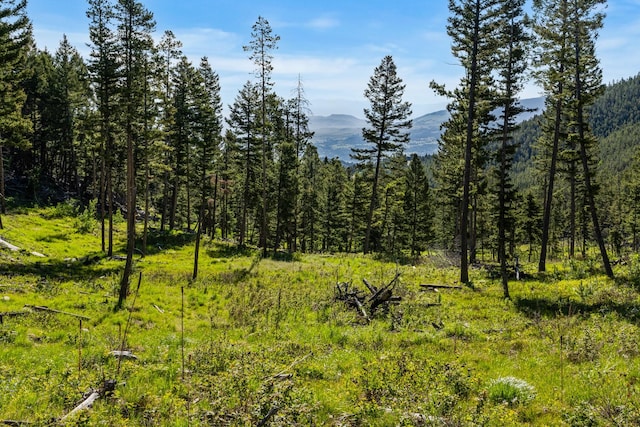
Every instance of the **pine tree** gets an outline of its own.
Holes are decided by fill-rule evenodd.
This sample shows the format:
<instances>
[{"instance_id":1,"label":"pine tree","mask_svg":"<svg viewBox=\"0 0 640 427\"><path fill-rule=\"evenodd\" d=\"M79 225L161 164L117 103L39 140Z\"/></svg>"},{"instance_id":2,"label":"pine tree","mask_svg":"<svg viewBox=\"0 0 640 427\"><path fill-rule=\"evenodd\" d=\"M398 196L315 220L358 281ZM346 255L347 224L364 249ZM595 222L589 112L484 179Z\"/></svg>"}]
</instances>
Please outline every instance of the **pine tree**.
<instances>
[{"instance_id":1,"label":"pine tree","mask_svg":"<svg viewBox=\"0 0 640 427\"><path fill-rule=\"evenodd\" d=\"M593 181L594 177L593 166L593 148L596 141L589 128L586 109L604 90L602 83L602 73L595 52L595 42L599 29L603 26L604 13L598 11L601 6L606 4L606 0L572 0L571 7L571 45L573 52L571 68L573 76L572 87L574 94L570 116L574 125L569 136L570 140L575 138L579 149L583 172L586 198L590 213L596 241L599 247L605 271L608 277L614 277L604 241L599 221L595 199L597 188Z\"/></svg>"},{"instance_id":2,"label":"pine tree","mask_svg":"<svg viewBox=\"0 0 640 427\"><path fill-rule=\"evenodd\" d=\"M26 136L31 130L31 124L27 118L23 116L22 109L26 100L26 95L21 84L26 77L25 63L28 46L31 41L31 25L26 13L26 0L8 0L0 3L0 214L6 214L4 159L3 149L7 146L20 146L27 142ZM0 220L0 228L4 227L0 218Z\"/></svg>"},{"instance_id":3,"label":"pine tree","mask_svg":"<svg viewBox=\"0 0 640 427\"><path fill-rule=\"evenodd\" d=\"M222 127L222 104L220 93L219 77L213 70L207 58L203 57L196 74L196 84L194 90L196 136L195 140L196 150L195 175L200 184L198 225L197 230L193 278L197 278L199 247L205 215L205 208L212 189L211 185L213 176L214 158L219 149ZM214 204L210 209L216 209ZM215 223L210 226L215 227Z\"/></svg>"},{"instance_id":4,"label":"pine tree","mask_svg":"<svg viewBox=\"0 0 640 427\"><path fill-rule=\"evenodd\" d=\"M173 77L175 70L175 62L183 56L181 50L182 45L180 41L176 40L175 35L170 31L165 31L161 40L157 48L157 62L162 65L159 66L160 92L159 98L163 114L161 120L164 136L164 142L167 149L163 154L164 160L164 164L168 166L163 172L163 186L161 213L161 222L160 229L163 231L170 218L175 219L176 212L173 209L174 206L172 196L172 169L171 165L174 165L175 152L172 133L174 128L175 110L173 100Z\"/></svg>"},{"instance_id":5,"label":"pine tree","mask_svg":"<svg viewBox=\"0 0 640 427\"><path fill-rule=\"evenodd\" d=\"M52 55L46 51L40 51L33 46L27 54L27 69L31 71L28 76L23 82L26 98L24 109L24 115L28 117L33 127L31 135L31 163L24 167L32 171L32 179L29 190L33 196L34 200L38 201L38 190L40 185L48 180L47 174L51 171L52 167L49 162L49 144L52 139L51 135L50 124L56 121L51 119L57 114L50 102L50 87L54 72L53 59Z\"/></svg>"},{"instance_id":6,"label":"pine tree","mask_svg":"<svg viewBox=\"0 0 640 427\"><path fill-rule=\"evenodd\" d=\"M100 169L100 209L102 250L107 252L108 257L113 255L113 215L114 211L113 174L113 168L116 163L115 128L114 124L117 113L118 80L120 71L120 63L117 54L115 35L112 29L113 17L113 6L109 0L88 0L89 8L86 15L90 19L89 34L91 42L91 58L88 65L91 80L95 88L97 105L100 123L101 162ZM106 223L108 218L108 228Z\"/></svg>"},{"instance_id":7,"label":"pine tree","mask_svg":"<svg viewBox=\"0 0 640 427\"><path fill-rule=\"evenodd\" d=\"M347 198L346 187L348 183L348 177L345 169L338 157L330 159L324 158L322 169L322 191L321 195L322 201L321 205L323 229L322 234L322 250L330 252L336 251L343 252L347 250L346 245L348 235L346 226L347 222L347 215L346 206Z\"/></svg>"},{"instance_id":8,"label":"pine tree","mask_svg":"<svg viewBox=\"0 0 640 427\"><path fill-rule=\"evenodd\" d=\"M486 142L482 135L492 118L491 111L494 104L494 95L491 90L492 84L491 75L495 51L496 32L499 23L500 0L449 0L450 15L447 31L452 40L452 52L460 61L465 71L465 75L458 90L452 93L447 93L444 88L432 82L431 86L438 92L455 100L457 111L451 115L456 117L458 126L465 124L463 144L464 162L462 182L462 194L460 210L460 279L461 283L469 283L468 266L470 261L468 254L475 256L475 237L474 216L470 215L470 206L477 205L472 198L472 181L480 176L481 163L484 158L483 146Z\"/></svg>"},{"instance_id":9,"label":"pine tree","mask_svg":"<svg viewBox=\"0 0 640 427\"><path fill-rule=\"evenodd\" d=\"M427 249L428 244L432 237L432 214L433 210L431 204L430 188L425 169L418 155L414 153L410 158L409 165L405 173L404 210L406 214L406 219L408 247L412 257L419 256L421 252Z\"/></svg>"},{"instance_id":10,"label":"pine tree","mask_svg":"<svg viewBox=\"0 0 640 427\"><path fill-rule=\"evenodd\" d=\"M500 111L495 131L499 146L496 157L497 199L498 254L504 297L510 298L508 285L507 256L506 246L509 232L515 228L514 212L515 190L510 176L515 148L513 141L513 134L517 127L516 122L516 117L525 110L520 104L517 96L522 87L523 75L526 69L527 63L525 53L529 39L525 31L523 18L523 10L524 0L505 0L502 6L501 15L502 22L499 33L500 39L500 45L498 49L496 70L498 74L496 81L498 92L498 99L497 106Z\"/></svg>"},{"instance_id":11,"label":"pine tree","mask_svg":"<svg viewBox=\"0 0 640 427\"><path fill-rule=\"evenodd\" d=\"M229 107L229 115L226 121L236 136L239 154L236 158L241 173L242 187L240 210L238 214L238 242L241 247L246 244L248 227L249 211L256 207L257 191L256 183L259 172L255 169L258 162L259 141L258 137L259 94L257 89L251 82L247 82L236 97L234 104Z\"/></svg>"},{"instance_id":12,"label":"pine tree","mask_svg":"<svg viewBox=\"0 0 640 427\"><path fill-rule=\"evenodd\" d=\"M276 147L276 166L277 170L276 197L276 227L274 245L274 254L276 254L282 242L286 239L286 246L289 253L293 252L295 245L293 240L297 237L295 233L299 184L298 179L298 168L299 164L298 147L302 142L296 141L297 126L295 117L296 113L295 101L285 101L279 98L273 98L274 104L271 108L273 116L270 120L274 125L274 136L279 141Z\"/></svg>"},{"instance_id":13,"label":"pine tree","mask_svg":"<svg viewBox=\"0 0 640 427\"><path fill-rule=\"evenodd\" d=\"M280 36L272 34L272 29L268 21L260 16L252 28L250 45L244 46L244 50L250 53L250 58L256 66L255 74L258 79L257 87L260 101L260 116L261 158L261 193L260 238L260 246L263 252L266 257L269 233L268 206L268 161L271 155L269 141L269 133L271 129L271 125L268 120L268 106L273 84L271 77L273 56L271 52L276 49Z\"/></svg>"},{"instance_id":14,"label":"pine tree","mask_svg":"<svg viewBox=\"0 0 640 427\"><path fill-rule=\"evenodd\" d=\"M136 210L136 150L142 130L139 119L144 102L144 71L143 66L145 57L153 47L151 34L155 27L152 13L146 9L142 4L134 0L118 0L115 10L115 19L117 23L119 44L123 67L122 98L121 96L123 130L126 141L127 165L126 193L127 197L127 256L121 281L117 308L122 308L127 296L129 288L129 278L132 273L136 234L135 230Z\"/></svg>"},{"instance_id":15,"label":"pine tree","mask_svg":"<svg viewBox=\"0 0 640 427\"><path fill-rule=\"evenodd\" d=\"M300 217L300 244L302 252L313 252L317 250L318 246L320 231L320 221L321 217L320 212L320 188L322 164L317 152L317 148L313 145L308 145L303 155L300 170L301 202Z\"/></svg>"},{"instance_id":16,"label":"pine tree","mask_svg":"<svg viewBox=\"0 0 640 427\"><path fill-rule=\"evenodd\" d=\"M295 89L295 95L290 101L290 107L292 114L293 135L295 143L295 150L297 159L295 175L299 176L300 170L301 157L310 143L314 133L309 130L309 120L308 116L310 113L309 106L309 102L306 98L301 78L302 77L298 76L298 83ZM291 251L297 252L298 236L298 220L300 208L300 196L301 188L298 186L295 190L294 196L295 204L295 210Z\"/></svg>"},{"instance_id":17,"label":"pine tree","mask_svg":"<svg viewBox=\"0 0 640 427\"><path fill-rule=\"evenodd\" d=\"M80 184L78 174L79 164L78 143L79 118L81 111L86 109L91 98L88 79L88 72L82 58L77 50L70 45L65 34L54 57L54 72L52 77L49 100L56 114L56 120L49 125L53 127L52 136L56 144L52 149L50 155L54 156L55 163L51 169L54 173L52 177L63 183L66 190L80 196Z\"/></svg>"},{"instance_id":18,"label":"pine tree","mask_svg":"<svg viewBox=\"0 0 640 427\"><path fill-rule=\"evenodd\" d=\"M378 188L384 159L400 150L409 140L409 130L413 124L409 118L411 114L411 104L402 100L405 86L397 75L396 66L391 56L385 56L378 67L376 67L365 91L365 97L371 102L371 106L363 111L369 127L363 129L362 134L366 142L372 145L372 148L358 149L352 149L352 158L362 163L371 163L374 169L371 198L369 202L363 251L366 253L370 252L373 217L379 202Z\"/></svg>"}]
</instances>

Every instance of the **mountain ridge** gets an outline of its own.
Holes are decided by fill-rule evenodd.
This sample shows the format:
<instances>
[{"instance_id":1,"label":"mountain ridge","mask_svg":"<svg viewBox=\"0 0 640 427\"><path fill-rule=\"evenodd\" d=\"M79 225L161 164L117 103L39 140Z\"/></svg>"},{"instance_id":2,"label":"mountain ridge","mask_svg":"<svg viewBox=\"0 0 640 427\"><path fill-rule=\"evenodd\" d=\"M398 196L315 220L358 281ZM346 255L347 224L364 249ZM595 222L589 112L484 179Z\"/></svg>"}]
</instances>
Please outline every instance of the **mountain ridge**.
<instances>
[{"instance_id":1,"label":"mountain ridge","mask_svg":"<svg viewBox=\"0 0 640 427\"><path fill-rule=\"evenodd\" d=\"M350 160L351 148L364 148L367 144L362 137L362 129L367 126L367 122L363 119L347 114L334 113L326 116L318 115L309 116L309 129L314 132L313 143L317 148L319 156L331 158L337 157L344 161ZM410 132L410 141L404 150L408 154L416 153L422 156L428 154L434 154L438 148L438 139L441 134L441 126L449 117L448 110L439 110L413 118L413 126ZM521 114L518 119L519 122L526 120L539 113L544 104L544 97L530 98L521 100L522 105L527 109L534 109L534 112L529 111Z\"/></svg>"}]
</instances>

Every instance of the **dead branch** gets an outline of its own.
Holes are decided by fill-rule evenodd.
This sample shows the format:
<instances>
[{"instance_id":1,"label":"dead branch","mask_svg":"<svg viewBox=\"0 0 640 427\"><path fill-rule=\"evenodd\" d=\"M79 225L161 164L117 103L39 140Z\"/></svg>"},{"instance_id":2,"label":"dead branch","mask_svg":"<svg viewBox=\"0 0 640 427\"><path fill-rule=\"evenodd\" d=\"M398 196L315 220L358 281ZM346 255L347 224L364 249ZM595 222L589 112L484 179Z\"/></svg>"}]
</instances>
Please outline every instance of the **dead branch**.
<instances>
[{"instance_id":1,"label":"dead branch","mask_svg":"<svg viewBox=\"0 0 640 427\"><path fill-rule=\"evenodd\" d=\"M353 298L353 301L359 310L362 315L367 321L369 324L371 321L371 320L367 314L362 304L359 299L355 298Z\"/></svg>"},{"instance_id":2,"label":"dead branch","mask_svg":"<svg viewBox=\"0 0 640 427\"><path fill-rule=\"evenodd\" d=\"M15 317L17 316L29 314L29 312L21 311L14 311L12 312L0 312L0 324L3 324L4 320L4 317Z\"/></svg>"},{"instance_id":3,"label":"dead branch","mask_svg":"<svg viewBox=\"0 0 640 427\"><path fill-rule=\"evenodd\" d=\"M365 285L369 290L371 294L375 294L378 290L375 286L371 285L365 278L362 278L363 282Z\"/></svg>"},{"instance_id":4,"label":"dead branch","mask_svg":"<svg viewBox=\"0 0 640 427\"><path fill-rule=\"evenodd\" d=\"M64 421L75 414L83 410L89 409L97 399L110 393L114 391L115 389L116 382L112 380L106 380L101 388L97 390L92 390L87 397L70 412L61 418L60 421Z\"/></svg>"},{"instance_id":5,"label":"dead branch","mask_svg":"<svg viewBox=\"0 0 640 427\"><path fill-rule=\"evenodd\" d=\"M114 350L109 353L113 357L121 359L137 360L139 356L137 356L130 351L124 350Z\"/></svg>"},{"instance_id":6,"label":"dead branch","mask_svg":"<svg viewBox=\"0 0 640 427\"><path fill-rule=\"evenodd\" d=\"M420 285L424 290L429 291L438 292L438 289L453 289L460 290L463 288L460 286L443 285L431 284L420 284Z\"/></svg>"},{"instance_id":7,"label":"dead branch","mask_svg":"<svg viewBox=\"0 0 640 427\"><path fill-rule=\"evenodd\" d=\"M257 425L257 427L262 427L266 425L269 421L270 418L278 412L280 408L277 406L273 406L266 415Z\"/></svg>"},{"instance_id":8,"label":"dead branch","mask_svg":"<svg viewBox=\"0 0 640 427\"><path fill-rule=\"evenodd\" d=\"M308 358L314 354L311 352L300 358L293 361L289 366L273 376L273 378L281 378L286 372L290 370L294 367Z\"/></svg>"},{"instance_id":9,"label":"dead branch","mask_svg":"<svg viewBox=\"0 0 640 427\"><path fill-rule=\"evenodd\" d=\"M77 318L86 320L90 320L90 318L89 317L73 313L49 308L45 306L39 306L26 304L25 307L33 309L33 310L50 312L58 314L62 314L71 316Z\"/></svg>"}]
</instances>

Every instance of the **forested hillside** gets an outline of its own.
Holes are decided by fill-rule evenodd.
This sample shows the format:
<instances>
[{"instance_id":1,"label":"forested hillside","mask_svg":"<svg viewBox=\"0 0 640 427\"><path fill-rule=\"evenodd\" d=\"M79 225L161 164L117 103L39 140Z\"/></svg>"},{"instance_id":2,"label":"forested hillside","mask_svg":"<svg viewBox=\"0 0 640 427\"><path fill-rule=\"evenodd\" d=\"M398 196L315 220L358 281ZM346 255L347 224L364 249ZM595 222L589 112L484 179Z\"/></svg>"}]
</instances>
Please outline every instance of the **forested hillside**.
<instances>
[{"instance_id":1,"label":"forested hillside","mask_svg":"<svg viewBox=\"0 0 640 427\"><path fill-rule=\"evenodd\" d=\"M605 243L619 249L633 243L631 176L623 173L633 165L638 92L638 77L616 83L602 93L600 66L591 51L603 18L589 4L574 10L543 1L535 6L535 24L525 26L522 4L488 5L474 25L469 25L465 1L451 10L453 53L473 78L452 89L431 81L431 90L450 99L446 110L412 120L411 105L403 100L405 87L392 56L386 56L372 72L364 96L371 106L363 111L365 120L311 117L301 78L291 98L281 97L271 74L280 38L262 16L247 33L245 51L254 71L223 115L219 76L206 56L195 65L181 51L181 42L168 30L156 41L153 12L137 1L89 0L87 9L90 56L82 57L65 37L53 53L34 46L23 1L6 10L6 21L12 25L4 40L14 51L6 60L7 72L4 121L1 172L3 212L24 203L47 205L73 200L78 210L99 218L103 252L113 255L113 223L120 216L126 217L128 230L127 257L146 250L149 231L187 230L202 238L231 240L241 247L259 246L265 255L279 252L377 252L399 257L433 248L462 252L461 265L485 259L503 262L525 252L529 257L549 250L558 257L565 241L582 242L582 251L595 242L605 258ZM530 102L520 100L519 92L527 79L526 67L536 68L535 79L545 93L545 114L521 123L522 118L532 114ZM571 41L578 55L564 58L547 26L570 35L587 23L588 31ZM598 185L619 175L620 189L615 212L611 208L612 193ZM472 37L502 42L476 46L474 51L465 52ZM439 147L427 170L417 155L434 149ZM555 190L552 177L544 177L553 162L559 163ZM560 197L543 210L547 192ZM561 76L550 72L559 63L565 71ZM501 30L519 34L512 40ZM329 148L332 138L344 138ZM593 218L593 232L586 218Z\"/></svg>"},{"instance_id":2,"label":"forested hillside","mask_svg":"<svg viewBox=\"0 0 640 427\"><path fill-rule=\"evenodd\" d=\"M603 94L595 100L589 111L589 121L594 133L599 139L599 151L601 159L599 170L605 177L614 176L623 172L629 167L640 145L640 136L638 129L640 118L640 73L639 75L607 85ZM514 139L518 146L515 156L514 171L514 178L520 188L525 191L535 185L535 165L533 161L536 143L540 136L540 115L524 121L514 135Z\"/></svg>"}]
</instances>

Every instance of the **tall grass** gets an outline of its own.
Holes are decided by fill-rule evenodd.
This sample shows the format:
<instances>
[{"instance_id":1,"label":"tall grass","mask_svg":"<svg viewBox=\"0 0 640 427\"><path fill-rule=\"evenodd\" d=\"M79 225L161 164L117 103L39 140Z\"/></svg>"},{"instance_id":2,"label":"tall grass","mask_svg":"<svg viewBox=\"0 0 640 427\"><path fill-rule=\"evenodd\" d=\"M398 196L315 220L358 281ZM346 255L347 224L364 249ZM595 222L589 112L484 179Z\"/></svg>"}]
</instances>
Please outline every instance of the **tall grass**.
<instances>
[{"instance_id":1,"label":"tall grass","mask_svg":"<svg viewBox=\"0 0 640 427\"><path fill-rule=\"evenodd\" d=\"M418 285L425 283L453 284L458 274L438 253L412 266L362 255L298 255L284 259L264 259L251 250L238 251L227 243L204 242L198 280L191 281L193 246L188 235L156 233L150 255L136 260L135 270L144 274L135 305L114 313L122 261L106 259L97 251L99 235L80 231L68 217L42 216L40 211L29 211L6 216L4 237L25 250L21 252L0 251L0 312L25 312L2 320L0 327L0 418L45 424L68 413L87 393L110 378L119 382L114 393L97 401L92 409L69 421L69 425L273 425L385 426L406 425L632 425L640 423L639 299L635 263L617 267L618 282L613 282L587 264L556 265L559 274L510 283L513 301L504 301L500 284L483 270L472 270L474 287L426 292ZM400 304L364 323L357 312L335 299L335 284L342 281L363 289L362 278L380 287L390 281L398 271L402 274L394 293L403 297ZM119 362L109 352L120 348L129 316L131 320L124 347L139 358ZM89 317L80 331L77 317L31 310L24 305L40 305ZM46 259L31 255L31 250L45 253ZM523 265L530 274L534 266Z\"/></svg>"}]
</instances>

